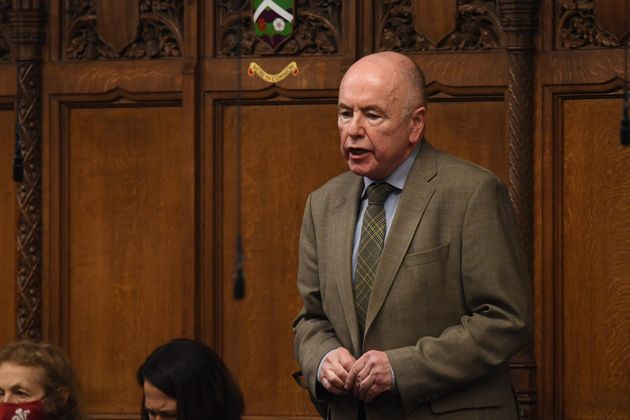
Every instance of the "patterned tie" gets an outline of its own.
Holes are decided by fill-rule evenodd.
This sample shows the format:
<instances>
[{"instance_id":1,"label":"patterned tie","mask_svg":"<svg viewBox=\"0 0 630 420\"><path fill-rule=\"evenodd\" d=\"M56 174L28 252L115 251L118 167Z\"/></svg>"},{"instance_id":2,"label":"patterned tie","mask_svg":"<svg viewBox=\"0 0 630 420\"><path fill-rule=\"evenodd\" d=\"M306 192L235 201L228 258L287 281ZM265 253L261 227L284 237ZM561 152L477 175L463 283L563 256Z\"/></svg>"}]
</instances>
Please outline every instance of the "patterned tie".
<instances>
[{"instance_id":1,"label":"patterned tie","mask_svg":"<svg viewBox=\"0 0 630 420\"><path fill-rule=\"evenodd\" d=\"M384 242L386 222L383 204L396 187L386 183L372 183L367 189L368 205L364 215L359 246L357 253L354 288L354 298L361 334L363 336L368 305L376 271L378 266Z\"/></svg>"}]
</instances>

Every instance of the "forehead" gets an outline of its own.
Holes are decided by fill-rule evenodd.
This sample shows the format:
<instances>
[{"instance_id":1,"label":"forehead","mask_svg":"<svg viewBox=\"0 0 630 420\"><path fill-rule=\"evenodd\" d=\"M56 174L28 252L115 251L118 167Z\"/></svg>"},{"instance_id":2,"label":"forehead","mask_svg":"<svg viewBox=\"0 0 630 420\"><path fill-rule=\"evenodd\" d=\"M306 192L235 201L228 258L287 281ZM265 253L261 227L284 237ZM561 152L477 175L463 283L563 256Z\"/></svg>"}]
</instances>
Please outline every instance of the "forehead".
<instances>
[{"instance_id":1,"label":"forehead","mask_svg":"<svg viewBox=\"0 0 630 420\"><path fill-rule=\"evenodd\" d=\"M374 106L384 108L391 106L392 104L400 102L400 94L401 96L399 79L395 73L389 73L386 68L362 65L350 69L341 82L339 92L339 101L340 105L364 107Z\"/></svg>"},{"instance_id":2,"label":"forehead","mask_svg":"<svg viewBox=\"0 0 630 420\"><path fill-rule=\"evenodd\" d=\"M13 362L8 361L0 364L0 387L6 388L18 385L31 388L43 387L44 371L42 367L28 366L21 365Z\"/></svg>"},{"instance_id":3,"label":"forehead","mask_svg":"<svg viewBox=\"0 0 630 420\"><path fill-rule=\"evenodd\" d=\"M145 407L151 409L163 411L176 409L177 405L176 399L167 395L158 388L154 386L151 382L145 379L143 386L143 388L145 399Z\"/></svg>"}]
</instances>

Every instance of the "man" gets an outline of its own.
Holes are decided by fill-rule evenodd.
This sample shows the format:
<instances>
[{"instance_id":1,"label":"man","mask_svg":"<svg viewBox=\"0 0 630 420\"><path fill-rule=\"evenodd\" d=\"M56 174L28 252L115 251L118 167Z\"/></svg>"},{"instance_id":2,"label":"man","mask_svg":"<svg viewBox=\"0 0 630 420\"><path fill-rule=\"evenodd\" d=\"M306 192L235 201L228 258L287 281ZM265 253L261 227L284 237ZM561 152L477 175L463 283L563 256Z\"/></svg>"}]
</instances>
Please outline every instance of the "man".
<instances>
[{"instance_id":1,"label":"man","mask_svg":"<svg viewBox=\"0 0 630 420\"><path fill-rule=\"evenodd\" d=\"M363 57L348 70L340 85L338 122L342 154L350 169L312 193L306 204L301 233L298 287L304 304L294 323L296 356L313 399L327 405L329 419L389 419L507 420L519 418L506 363L530 337L532 322L531 289L507 190L497 177L486 170L433 149L424 137L426 97L423 74L410 58L390 51Z\"/></svg>"}]
</instances>

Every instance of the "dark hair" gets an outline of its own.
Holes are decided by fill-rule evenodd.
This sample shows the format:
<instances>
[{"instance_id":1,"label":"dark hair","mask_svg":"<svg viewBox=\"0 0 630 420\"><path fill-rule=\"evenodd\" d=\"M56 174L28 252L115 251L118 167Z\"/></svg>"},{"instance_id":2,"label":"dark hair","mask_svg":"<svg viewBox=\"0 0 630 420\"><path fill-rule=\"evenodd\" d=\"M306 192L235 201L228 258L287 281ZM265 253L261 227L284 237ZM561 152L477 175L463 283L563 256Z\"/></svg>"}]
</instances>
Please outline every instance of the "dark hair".
<instances>
[{"instance_id":1,"label":"dark hair","mask_svg":"<svg viewBox=\"0 0 630 420\"><path fill-rule=\"evenodd\" d=\"M187 339L175 339L154 350L140 367L137 373L137 381L142 387L146 380L166 394L177 401L177 420L205 420L212 419L239 420L244 411L244 402L240 389L220 357L208 346L200 342ZM148 416L143 397L142 408L142 420L148 420Z\"/></svg>"},{"instance_id":2,"label":"dark hair","mask_svg":"<svg viewBox=\"0 0 630 420\"><path fill-rule=\"evenodd\" d=\"M80 420L84 418L78 403L79 386L68 359L61 349L49 343L25 340L7 344L0 349L0 364L10 362L21 366L41 368L44 374L42 386L48 395L41 401L49 419L70 420Z\"/></svg>"}]
</instances>

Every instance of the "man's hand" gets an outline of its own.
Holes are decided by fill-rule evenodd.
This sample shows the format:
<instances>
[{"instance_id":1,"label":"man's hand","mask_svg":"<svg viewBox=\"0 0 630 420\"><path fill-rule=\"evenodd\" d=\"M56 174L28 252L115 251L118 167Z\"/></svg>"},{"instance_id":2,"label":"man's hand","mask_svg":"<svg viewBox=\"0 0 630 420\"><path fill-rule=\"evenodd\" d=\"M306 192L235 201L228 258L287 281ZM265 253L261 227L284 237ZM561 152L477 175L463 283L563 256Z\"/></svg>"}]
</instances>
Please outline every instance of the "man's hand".
<instances>
[{"instance_id":1,"label":"man's hand","mask_svg":"<svg viewBox=\"0 0 630 420\"><path fill-rule=\"evenodd\" d=\"M348 392L344 385L345 385L348 375L348 373L356 361L346 348L340 347L327 354L321 366L319 381L324 388L332 394L339 395L347 394Z\"/></svg>"},{"instance_id":2,"label":"man's hand","mask_svg":"<svg viewBox=\"0 0 630 420\"><path fill-rule=\"evenodd\" d=\"M393 385L392 368L385 352L371 350L362 355L354 364L350 370L345 381L345 389L349 391L353 389L355 396L366 402L370 402L374 398L380 394L391 389Z\"/></svg>"}]
</instances>

